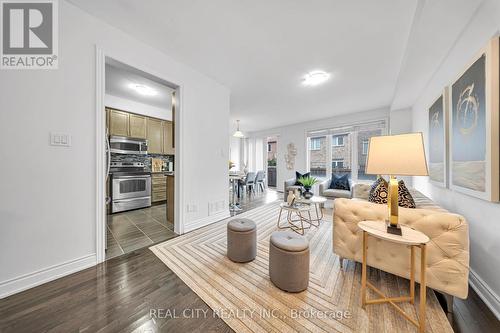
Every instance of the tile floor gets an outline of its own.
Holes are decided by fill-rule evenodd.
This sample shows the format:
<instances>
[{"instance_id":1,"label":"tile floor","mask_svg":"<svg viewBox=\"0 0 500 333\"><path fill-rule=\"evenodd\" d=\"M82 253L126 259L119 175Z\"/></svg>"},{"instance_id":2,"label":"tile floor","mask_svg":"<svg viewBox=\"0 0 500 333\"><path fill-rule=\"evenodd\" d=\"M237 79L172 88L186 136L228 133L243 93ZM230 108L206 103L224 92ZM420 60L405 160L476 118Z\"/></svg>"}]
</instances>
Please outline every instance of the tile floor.
<instances>
[{"instance_id":1,"label":"tile floor","mask_svg":"<svg viewBox=\"0 0 500 333\"><path fill-rule=\"evenodd\" d=\"M146 208L113 214L107 216L107 241L106 260L153 244L167 240L176 236L173 230L173 224L167 221L166 216L166 204L162 204Z\"/></svg>"}]
</instances>

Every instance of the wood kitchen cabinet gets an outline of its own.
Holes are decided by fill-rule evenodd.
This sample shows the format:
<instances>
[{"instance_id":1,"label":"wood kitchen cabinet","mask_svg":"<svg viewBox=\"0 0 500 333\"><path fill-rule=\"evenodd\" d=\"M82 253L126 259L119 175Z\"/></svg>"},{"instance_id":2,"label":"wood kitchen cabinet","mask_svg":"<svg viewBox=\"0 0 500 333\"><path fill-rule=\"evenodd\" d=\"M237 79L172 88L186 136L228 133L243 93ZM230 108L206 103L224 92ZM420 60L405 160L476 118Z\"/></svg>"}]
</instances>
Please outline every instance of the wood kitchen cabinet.
<instances>
[{"instance_id":1,"label":"wood kitchen cabinet","mask_svg":"<svg viewBox=\"0 0 500 333\"><path fill-rule=\"evenodd\" d=\"M129 113L112 109L109 109L109 131L110 135L123 136L129 136Z\"/></svg>"},{"instance_id":2,"label":"wood kitchen cabinet","mask_svg":"<svg viewBox=\"0 0 500 333\"><path fill-rule=\"evenodd\" d=\"M152 176L152 201L153 203L166 200L167 192L167 178L165 174L161 173L153 173Z\"/></svg>"},{"instance_id":3,"label":"wood kitchen cabinet","mask_svg":"<svg viewBox=\"0 0 500 333\"><path fill-rule=\"evenodd\" d=\"M146 139L146 128L147 118L144 116L137 115L133 114L129 114L129 136L135 138L139 138Z\"/></svg>"},{"instance_id":4,"label":"wood kitchen cabinet","mask_svg":"<svg viewBox=\"0 0 500 333\"><path fill-rule=\"evenodd\" d=\"M173 126L172 122L168 121L162 121L163 138L163 142L162 153L168 155L173 155L175 154L175 150L173 144Z\"/></svg>"},{"instance_id":5,"label":"wood kitchen cabinet","mask_svg":"<svg viewBox=\"0 0 500 333\"><path fill-rule=\"evenodd\" d=\"M148 153L157 154L163 154L163 134L162 121L157 119L151 118L147 118L147 131L148 149Z\"/></svg>"}]
</instances>

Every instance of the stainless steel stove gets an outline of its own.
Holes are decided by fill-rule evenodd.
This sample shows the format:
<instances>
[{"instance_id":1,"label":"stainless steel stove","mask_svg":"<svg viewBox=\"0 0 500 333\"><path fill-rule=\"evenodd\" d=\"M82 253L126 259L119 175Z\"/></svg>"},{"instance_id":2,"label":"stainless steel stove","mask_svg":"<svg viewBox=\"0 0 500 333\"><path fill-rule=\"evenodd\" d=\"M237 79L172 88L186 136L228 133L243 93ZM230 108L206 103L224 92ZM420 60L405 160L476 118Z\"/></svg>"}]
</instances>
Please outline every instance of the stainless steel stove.
<instances>
[{"instance_id":1,"label":"stainless steel stove","mask_svg":"<svg viewBox=\"0 0 500 333\"><path fill-rule=\"evenodd\" d=\"M112 199L111 212L115 213L128 210L147 207L151 206L151 176L150 172L146 171L144 163L138 162L110 162L111 186L111 191Z\"/></svg>"}]
</instances>

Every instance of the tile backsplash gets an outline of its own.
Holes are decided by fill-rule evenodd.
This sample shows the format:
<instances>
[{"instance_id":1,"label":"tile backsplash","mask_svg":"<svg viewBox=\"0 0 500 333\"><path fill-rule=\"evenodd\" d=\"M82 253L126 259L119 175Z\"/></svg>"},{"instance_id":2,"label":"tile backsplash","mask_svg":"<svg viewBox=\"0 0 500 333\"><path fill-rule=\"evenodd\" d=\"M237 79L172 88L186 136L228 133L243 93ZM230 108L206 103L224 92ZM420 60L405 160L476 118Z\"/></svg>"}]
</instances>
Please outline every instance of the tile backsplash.
<instances>
[{"instance_id":1,"label":"tile backsplash","mask_svg":"<svg viewBox=\"0 0 500 333\"><path fill-rule=\"evenodd\" d=\"M146 154L148 155L122 154L111 153L111 162L141 162L145 164L147 171L151 171L151 158L159 158L163 160L168 164L168 162L174 162L174 155Z\"/></svg>"}]
</instances>

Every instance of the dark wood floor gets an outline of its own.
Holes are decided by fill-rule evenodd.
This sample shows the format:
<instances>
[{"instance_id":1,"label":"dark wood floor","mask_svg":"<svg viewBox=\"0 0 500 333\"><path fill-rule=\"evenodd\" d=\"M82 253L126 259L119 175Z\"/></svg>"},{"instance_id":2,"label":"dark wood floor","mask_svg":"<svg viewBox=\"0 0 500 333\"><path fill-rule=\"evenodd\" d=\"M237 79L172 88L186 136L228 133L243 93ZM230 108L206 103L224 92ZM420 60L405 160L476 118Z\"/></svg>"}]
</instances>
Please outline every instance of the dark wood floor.
<instances>
[{"instance_id":1,"label":"dark wood floor","mask_svg":"<svg viewBox=\"0 0 500 333\"><path fill-rule=\"evenodd\" d=\"M0 300L0 332L162 332L228 332L232 331L222 320L216 317L211 309L195 294L146 247L109 260L102 264ZM500 332L500 323L472 289L468 300L455 300L454 313L450 318L455 331L460 333L479 332ZM263 195L250 196L242 199L242 207L246 209L280 197L276 192L269 192Z\"/></svg>"}]
</instances>

